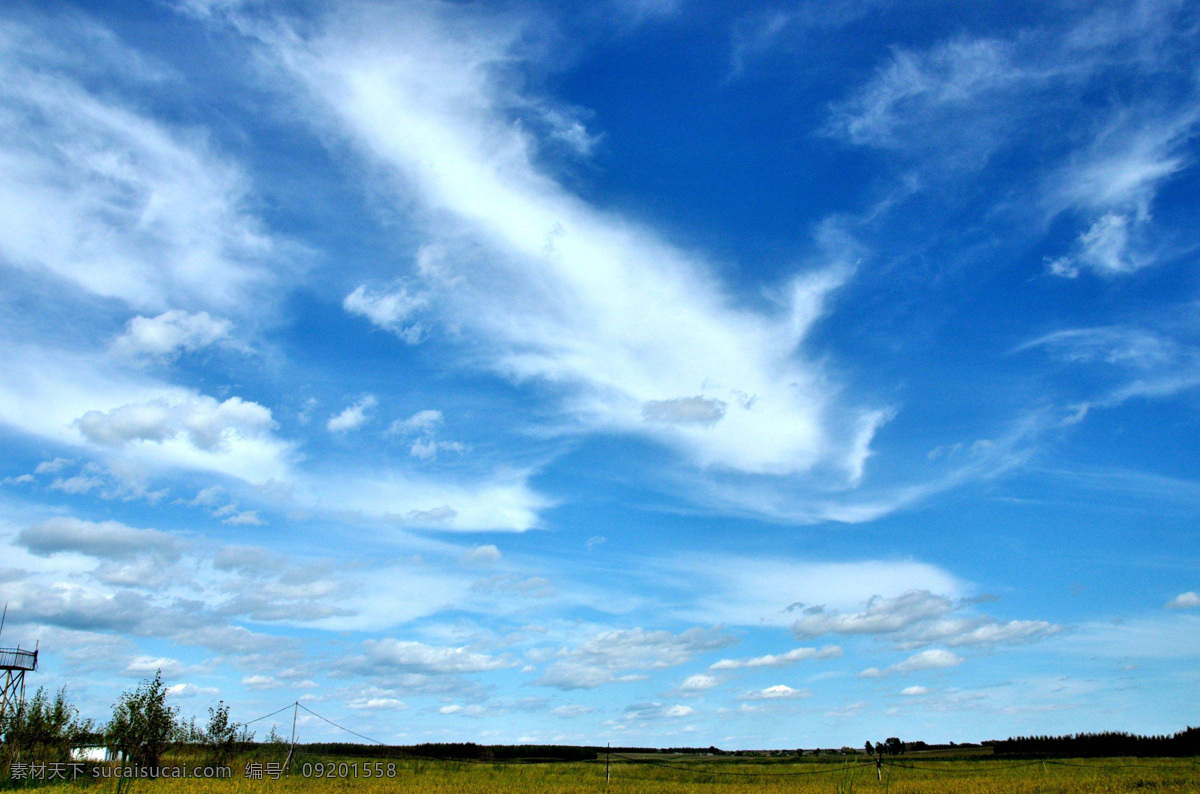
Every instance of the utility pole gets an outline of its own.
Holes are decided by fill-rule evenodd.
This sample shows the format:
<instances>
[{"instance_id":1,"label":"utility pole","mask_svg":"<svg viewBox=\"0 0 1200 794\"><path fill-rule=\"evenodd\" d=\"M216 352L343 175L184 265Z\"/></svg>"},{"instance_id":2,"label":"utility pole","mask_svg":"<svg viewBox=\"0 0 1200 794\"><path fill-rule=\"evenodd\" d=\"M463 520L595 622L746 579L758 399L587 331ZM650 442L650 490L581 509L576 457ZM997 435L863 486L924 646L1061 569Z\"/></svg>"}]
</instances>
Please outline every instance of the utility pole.
<instances>
[{"instance_id":1,"label":"utility pole","mask_svg":"<svg viewBox=\"0 0 1200 794\"><path fill-rule=\"evenodd\" d=\"M288 772L290 768L290 763L293 757L296 740L296 727L298 712L298 701L295 701L293 711L293 723L289 750L283 766L283 772Z\"/></svg>"}]
</instances>

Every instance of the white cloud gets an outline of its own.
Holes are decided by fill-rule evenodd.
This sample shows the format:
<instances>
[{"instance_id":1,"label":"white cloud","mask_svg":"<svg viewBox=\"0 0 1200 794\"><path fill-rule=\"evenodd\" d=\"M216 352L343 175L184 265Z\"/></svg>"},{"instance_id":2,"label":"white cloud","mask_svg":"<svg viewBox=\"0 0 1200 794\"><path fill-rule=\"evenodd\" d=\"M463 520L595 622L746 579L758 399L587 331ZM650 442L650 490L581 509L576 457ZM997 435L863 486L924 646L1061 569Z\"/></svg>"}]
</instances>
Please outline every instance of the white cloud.
<instances>
[{"instance_id":1,"label":"white cloud","mask_svg":"<svg viewBox=\"0 0 1200 794\"><path fill-rule=\"evenodd\" d=\"M927 694L929 691L926 687L918 685L914 685L902 689L900 694L904 696L919 696Z\"/></svg>"},{"instance_id":2,"label":"white cloud","mask_svg":"<svg viewBox=\"0 0 1200 794\"><path fill-rule=\"evenodd\" d=\"M771 667L783 666L802 661L838 658L843 655L843 650L838 646L825 646L819 649L810 647L799 648L777 655L767 655L740 660L730 659L720 660L709 667L713 670L732 670L744 668Z\"/></svg>"},{"instance_id":3,"label":"white cloud","mask_svg":"<svg viewBox=\"0 0 1200 794\"><path fill-rule=\"evenodd\" d=\"M56 517L20 531L16 541L34 554L45 556L63 552L72 552L99 558L116 560L147 556L168 560L178 559L182 549L182 543L171 535L157 530L132 528L115 521L95 523L70 517Z\"/></svg>"},{"instance_id":4,"label":"white cloud","mask_svg":"<svg viewBox=\"0 0 1200 794\"><path fill-rule=\"evenodd\" d=\"M983 616L968 618L950 617L950 613L964 609L972 604L969 600L954 600L922 590L910 590L892 599L873 595L862 612L827 612L822 608L811 608L792 625L793 632L800 638L809 638L826 634L887 636L898 648L909 649L937 643L953 646L987 646L1028 643L1047 638L1063 630L1059 625L1037 620L1013 620L1002 622Z\"/></svg>"},{"instance_id":5,"label":"white cloud","mask_svg":"<svg viewBox=\"0 0 1200 794\"><path fill-rule=\"evenodd\" d=\"M259 674L242 677L241 683L249 689L258 690L276 689L284 686L284 683L271 676Z\"/></svg>"},{"instance_id":6,"label":"white cloud","mask_svg":"<svg viewBox=\"0 0 1200 794\"><path fill-rule=\"evenodd\" d=\"M571 718L585 715L596 711L593 707L575 704L554 707L551 712L560 717Z\"/></svg>"},{"instance_id":7,"label":"white cloud","mask_svg":"<svg viewBox=\"0 0 1200 794\"><path fill-rule=\"evenodd\" d=\"M429 309L448 325L466 332L481 353L472 359L515 380L539 379L563 388L563 409L579 427L646 435L679 450L699 466L758 473L797 474L819 469L847 477L859 470L880 413L844 409L835 400L838 391L819 366L798 352L828 294L843 282L853 265L842 246L831 251L825 265L794 281L777 312L753 312L737 306L700 257L674 247L638 224L587 205L534 164L535 140L506 117L507 109L537 102L507 93L510 82L493 78L512 64L520 26L500 17L476 15L460 5L429 3L403 6L360 6L327 16L307 40L259 32L374 167L398 181L436 215L428 230L438 241L421 251L417 273L431 296ZM698 398L710 407L700 421L658 421L656 407ZM365 312L375 310L365 290L354 303ZM394 313L380 309L376 316L389 323ZM729 407L712 422L719 402Z\"/></svg>"},{"instance_id":8,"label":"white cloud","mask_svg":"<svg viewBox=\"0 0 1200 794\"><path fill-rule=\"evenodd\" d=\"M430 409L419 411L406 419L394 421L389 428L389 433L400 434L428 434L433 432L445 421L441 411Z\"/></svg>"},{"instance_id":9,"label":"white cloud","mask_svg":"<svg viewBox=\"0 0 1200 794\"><path fill-rule=\"evenodd\" d=\"M372 698L360 698L352 700L347 704L349 708L360 710L406 710L408 707L404 702L396 698L382 697L374 697Z\"/></svg>"},{"instance_id":10,"label":"white cloud","mask_svg":"<svg viewBox=\"0 0 1200 794\"><path fill-rule=\"evenodd\" d=\"M681 692L697 692L709 690L717 686L721 682L718 678L714 676L702 674L694 674L685 679L681 684L679 688Z\"/></svg>"},{"instance_id":11,"label":"white cloud","mask_svg":"<svg viewBox=\"0 0 1200 794\"><path fill-rule=\"evenodd\" d=\"M650 721L665 719L677 719L694 715L694 709L689 706L678 704L669 705L656 703L630 705L623 714L627 720Z\"/></svg>"},{"instance_id":12,"label":"white cloud","mask_svg":"<svg viewBox=\"0 0 1200 794\"><path fill-rule=\"evenodd\" d=\"M26 346L0 345L0 421L21 431L75 447L89 447L111 457L110 465L156 472L167 468L217 472L252 482L288 479L293 446L272 436L273 421L269 409L233 396L223 401L159 381L142 373L117 368L97 356Z\"/></svg>"},{"instance_id":13,"label":"white cloud","mask_svg":"<svg viewBox=\"0 0 1200 794\"><path fill-rule=\"evenodd\" d=\"M806 689L795 689L789 686L782 684L771 686L759 691L751 692L743 695L738 699L745 700L770 700L808 697L812 694Z\"/></svg>"},{"instance_id":14,"label":"white cloud","mask_svg":"<svg viewBox=\"0 0 1200 794\"><path fill-rule=\"evenodd\" d=\"M669 580L676 576L683 576L688 584L688 600L694 603L679 607L677 617L689 620L748 626L768 625L791 626L797 619L795 604L800 601L813 611L819 606L824 610L847 609L861 604L877 594L894 599L911 590L927 590L957 596L965 594L966 586L948 572L934 565L908 560L891 561L875 560L836 563L707 555L698 555L661 562L661 573Z\"/></svg>"},{"instance_id":15,"label":"white cloud","mask_svg":"<svg viewBox=\"0 0 1200 794\"><path fill-rule=\"evenodd\" d=\"M1200 594L1194 591L1189 591L1179 595L1166 604L1166 608L1177 609L1190 609L1200 607Z\"/></svg>"},{"instance_id":16,"label":"white cloud","mask_svg":"<svg viewBox=\"0 0 1200 794\"><path fill-rule=\"evenodd\" d=\"M462 558L464 562L473 563L488 563L495 562L501 559L501 553L495 544L488 544L475 547L464 554Z\"/></svg>"},{"instance_id":17,"label":"white cloud","mask_svg":"<svg viewBox=\"0 0 1200 794\"><path fill-rule=\"evenodd\" d=\"M167 687L166 691L169 696L182 699L195 697L199 695L212 696L219 694L219 690L211 687L201 687L185 681L184 683L174 684Z\"/></svg>"},{"instance_id":18,"label":"white cloud","mask_svg":"<svg viewBox=\"0 0 1200 794\"><path fill-rule=\"evenodd\" d=\"M137 656L129 662L125 669L126 673L140 677L152 676L160 670L166 677L176 677L184 671L184 665L174 658L166 657Z\"/></svg>"},{"instance_id":19,"label":"white cloud","mask_svg":"<svg viewBox=\"0 0 1200 794\"><path fill-rule=\"evenodd\" d=\"M64 458L58 457L51 460L43 461L36 466L34 473L38 474L56 473L61 471L65 467L72 464L74 461Z\"/></svg>"},{"instance_id":20,"label":"white cloud","mask_svg":"<svg viewBox=\"0 0 1200 794\"><path fill-rule=\"evenodd\" d=\"M0 258L11 266L64 279L96 295L120 298L137 307L165 308L169 305L237 306L254 290L273 281L270 265L285 248L261 230L259 222L246 210L248 186L242 171L218 154L201 133L173 130L137 110L163 75L99 27L62 14L40 23L27 16L30 27L9 20L3 21L0 68L7 78L0 87L0 170L6 175L0 186ZM48 37L41 28L53 25L55 34ZM138 97L124 102L121 94Z\"/></svg>"},{"instance_id":21,"label":"white cloud","mask_svg":"<svg viewBox=\"0 0 1200 794\"><path fill-rule=\"evenodd\" d=\"M437 647L414 641L402 641L389 638L378 640L367 640L363 645L366 655L364 664L378 672L391 670L430 674L457 674L482 672L501 669L513 666L509 660L470 651L463 647Z\"/></svg>"},{"instance_id":22,"label":"white cloud","mask_svg":"<svg viewBox=\"0 0 1200 794\"><path fill-rule=\"evenodd\" d=\"M347 312L365 317L374 324L395 333L407 343L414 344L420 341L423 328L419 323L403 324L413 315L425 308L429 302L428 295L422 293L410 294L407 286L397 283L387 290L379 291L369 291L365 285L359 286L343 300L343 307Z\"/></svg>"},{"instance_id":23,"label":"white cloud","mask_svg":"<svg viewBox=\"0 0 1200 794\"><path fill-rule=\"evenodd\" d=\"M887 668L881 669L872 667L862 671L858 675L863 678L883 677L895 673L905 675L915 672L945 669L951 668L959 665L964 661L963 657L944 649L928 649L914 654L906 659Z\"/></svg>"},{"instance_id":24,"label":"white cloud","mask_svg":"<svg viewBox=\"0 0 1200 794\"><path fill-rule=\"evenodd\" d=\"M129 321L125 331L114 343L114 350L122 355L133 357L142 356L164 358L173 358L181 352L195 351L228 339L233 324L228 320L215 318L204 311L192 314L181 310L171 310L154 317L137 316Z\"/></svg>"},{"instance_id":25,"label":"white cloud","mask_svg":"<svg viewBox=\"0 0 1200 794\"><path fill-rule=\"evenodd\" d=\"M685 663L698 654L719 649L730 644L734 639L714 629L693 628L677 634L664 630L647 630L640 628L604 631L595 635L579 646L561 649L538 681L542 685L563 689L592 688L615 682L636 680L644 676L644 671L661 669Z\"/></svg>"},{"instance_id":26,"label":"white cloud","mask_svg":"<svg viewBox=\"0 0 1200 794\"><path fill-rule=\"evenodd\" d=\"M800 638L814 637L829 633L849 635L860 634L885 634L897 632L914 624L947 614L954 609L954 603L946 597L934 595L927 591L912 590L893 598L874 596L867 602L866 609L860 613L838 613L826 614L822 611L799 618L792 625L793 632Z\"/></svg>"},{"instance_id":27,"label":"white cloud","mask_svg":"<svg viewBox=\"0 0 1200 794\"><path fill-rule=\"evenodd\" d=\"M123 405L108 411L89 411L77 419L76 426L86 438L94 443L117 448L133 442L161 443L179 437L185 438L195 447L205 452L224 451L237 440L261 436L275 427L270 410L259 404L232 397L222 402L201 394L188 400L173 403L164 398L137 404Z\"/></svg>"},{"instance_id":28,"label":"white cloud","mask_svg":"<svg viewBox=\"0 0 1200 794\"><path fill-rule=\"evenodd\" d=\"M372 395L367 395L328 420L327 425L327 430L332 433L344 433L358 429L368 420L368 411L378 404L377 398Z\"/></svg>"},{"instance_id":29,"label":"white cloud","mask_svg":"<svg viewBox=\"0 0 1200 794\"><path fill-rule=\"evenodd\" d=\"M403 526L422 527L457 531L490 530L525 531L538 525L540 511L552 505L551 501L533 491L528 485L529 471L504 471L493 476L467 481L439 478L419 477L396 471L338 471L296 477L297 491L304 494L305 504L313 508L344 514L354 511Z\"/></svg>"}]
</instances>

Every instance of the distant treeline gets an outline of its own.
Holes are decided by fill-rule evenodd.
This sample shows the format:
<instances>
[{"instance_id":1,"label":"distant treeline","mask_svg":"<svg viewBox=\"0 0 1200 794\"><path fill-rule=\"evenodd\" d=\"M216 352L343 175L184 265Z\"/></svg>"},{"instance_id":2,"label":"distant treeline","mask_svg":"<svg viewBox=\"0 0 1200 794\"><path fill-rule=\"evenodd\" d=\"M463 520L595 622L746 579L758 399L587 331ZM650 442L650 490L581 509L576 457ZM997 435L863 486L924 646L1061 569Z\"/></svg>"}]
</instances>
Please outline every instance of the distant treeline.
<instances>
[{"instance_id":1,"label":"distant treeline","mask_svg":"<svg viewBox=\"0 0 1200 794\"><path fill-rule=\"evenodd\" d=\"M1200 755L1200 728L1190 727L1172 735L1144 736L1120 732L1086 733L1062 736L1039 736L1019 737L984 743L992 746L994 755L1015 756L1106 757L1131 756L1159 757Z\"/></svg>"},{"instance_id":2,"label":"distant treeline","mask_svg":"<svg viewBox=\"0 0 1200 794\"><path fill-rule=\"evenodd\" d=\"M418 757L451 760L456 759L478 761L533 761L544 760L567 761L585 761L597 759L596 749L572 746L538 745L480 745L473 743L430 743L410 746L370 745L337 742L298 744L297 750L306 754L374 758L401 758Z\"/></svg>"}]
</instances>

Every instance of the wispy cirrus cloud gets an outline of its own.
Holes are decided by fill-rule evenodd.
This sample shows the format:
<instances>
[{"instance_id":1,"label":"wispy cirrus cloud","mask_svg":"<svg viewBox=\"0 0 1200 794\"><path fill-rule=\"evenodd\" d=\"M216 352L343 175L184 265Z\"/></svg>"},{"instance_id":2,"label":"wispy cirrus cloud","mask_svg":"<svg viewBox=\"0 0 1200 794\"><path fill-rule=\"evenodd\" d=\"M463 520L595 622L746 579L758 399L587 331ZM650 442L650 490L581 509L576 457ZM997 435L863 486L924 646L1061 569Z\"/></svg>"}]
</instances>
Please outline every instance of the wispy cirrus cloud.
<instances>
[{"instance_id":1,"label":"wispy cirrus cloud","mask_svg":"<svg viewBox=\"0 0 1200 794\"><path fill-rule=\"evenodd\" d=\"M887 414L846 404L826 370L805 354L804 341L830 295L853 272L855 251L835 246L785 288L776 307L752 311L734 301L701 255L681 249L636 221L592 206L563 187L537 160L538 140L510 121L510 108L546 104L513 88L510 65L522 58L519 18L481 15L459 6L435 3L356 7L329 13L305 36L278 36L242 17L243 29L257 30L270 54L308 91L326 126L336 129L406 201L417 199L422 227L432 241L420 251L416 273L395 274L421 285L383 293L360 289L347 298L347 307L389 328L398 328L428 295L423 313L442 326L462 330L477 351L471 362L517 381L542 381L557 392L559 409L580 430L604 429L650 438L681 452L697 467L800 476L819 470L854 479L869 451L869 439ZM670 407L697 399L725 410L707 410L704 421L664 421Z\"/></svg>"}]
</instances>

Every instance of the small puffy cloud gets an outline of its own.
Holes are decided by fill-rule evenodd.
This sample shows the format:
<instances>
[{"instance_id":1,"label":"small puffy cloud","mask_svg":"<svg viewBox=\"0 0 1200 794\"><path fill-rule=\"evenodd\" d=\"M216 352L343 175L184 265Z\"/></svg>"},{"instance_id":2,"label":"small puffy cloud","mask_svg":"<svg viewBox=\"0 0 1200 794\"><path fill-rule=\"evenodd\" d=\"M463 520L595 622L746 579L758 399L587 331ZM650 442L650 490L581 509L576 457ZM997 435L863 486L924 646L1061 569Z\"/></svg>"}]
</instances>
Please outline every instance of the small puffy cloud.
<instances>
[{"instance_id":1,"label":"small puffy cloud","mask_svg":"<svg viewBox=\"0 0 1200 794\"><path fill-rule=\"evenodd\" d=\"M142 556L153 556L162 559L178 559L183 545L174 536L158 530L133 528L115 521L95 523L70 517L56 517L20 531L16 542L36 555L47 556L64 552L72 552L107 560L126 560Z\"/></svg>"},{"instance_id":2,"label":"small puffy cloud","mask_svg":"<svg viewBox=\"0 0 1200 794\"><path fill-rule=\"evenodd\" d=\"M240 683L251 689L258 690L262 690L279 688L284 686L283 682L271 676L256 674L243 677Z\"/></svg>"},{"instance_id":3,"label":"small puffy cloud","mask_svg":"<svg viewBox=\"0 0 1200 794\"><path fill-rule=\"evenodd\" d=\"M596 711L593 707L576 704L555 707L552 711L554 715L564 718L572 718L582 716Z\"/></svg>"},{"instance_id":4,"label":"small puffy cloud","mask_svg":"<svg viewBox=\"0 0 1200 794\"><path fill-rule=\"evenodd\" d=\"M1200 607L1200 594L1194 591L1189 591L1179 595L1166 604L1166 608L1175 609L1190 609Z\"/></svg>"},{"instance_id":5,"label":"small puffy cloud","mask_svg":"<svg viewBox=\"0 0 1200 794\"><path fill-rule=\"evenodd\" d=\"M488 544L475 547L467 552L462 556L462 561L470 563L488 563L500 560L502 555L498 548L493 544Z\"/></svg>"},{"instance_id":6,"label":"small puffy cloud","mask_svg":"<svg viewBox=\"0 0 1200 794\"><path fill-rule=\"evenodd\" d=\"M600 536L593 536L586 541L585 546L588 552L590 552L599 545L603 545L607 541L606 537Z\"/></svg>"},{"instance_id":7,"label":"small puffy cloud","mask_svg":"<svg viewBox=\"0 0 1200 794\"><path fill-rule=\"evenodd\" d=\"M927 694L929 691L926 687L918 685L914 685L902 689L900 694L904 696L919 696Z\"/></svg>"},{"instance_id":8,"label":"small puffy cloud","mask_svg":"<svg viewBox=\"0 0 1200 794\"><path fill-rule=\"evenodd\" d=\"M721 649L733 642L733 638L714 629L693 628L677 634L664 630L650 631L640 628L601 632L577 647L558 651L558 659L547 668L537 683L562 689L593 688L615 682L635 680L644 677L643 671L661 669L685 663L698 654Z\"/></svg>"},{"instance_id":9,"label":"small puffy cloud","mask_svg":"<svg viewBox=\"0 0 1200 794\"><path fill-rule=\"evenodd\" d=\"M172 677L177 676L184 671L184 665L174 658L164 657L137 656L128 663L125 670L127 674L140 677L152 676L160 670L165 676Z\"/></svg>"},{"instance_id":10,"label":"small puffy cloud","mask_svg":"<svg viewBox=\"0 0 1200 794\"><path fill-rule=\"evenodd\" d=\"M194 697L200 695L211 696L219 694L219 689L208 687L200 687L190 683L185 682L176 684L167 687L166 692L168 696L181 699Z\"/></svg>"},{"instance_id":11,"label":"small puffy cloud","mask_svg":"<svg viewBox=\"0 0 1200 794\"><path fill-rule=\"evenodd\" d=\"M374 325L394 333L407 343L414 344L420 341L423 328L418 323L406 324L410 318L428 305L429 297L427 293L410 293L407 286L397 283L388 289L375 291L362 285L344 298L343 307L348 313L365 317Z\"/></svg>"},{"instance_id":12,"label":"small puffy cloud","mask_svg":"<svg viewBox=\"0 0 1200 794\"><path fill-rule=\"evenodd\" d=\"M442 424L444 418L441 411L429 409L419 411L406 419L393 421L389 429L389 433L400 434L426 434L431 433Z\"/></svg>"},{"instance_id":13,"label":"small puffy cloud","mask_svg":"<svg viewBox=\"0 0 1200 794\"><path fill-rule=\"evenodd\" d=\"M57 457L55 459L40 462L35 469L33 474L46 474L57 473L67 466L72 464L73 461L65 458Z\"/></svg>"},{"instance_id":14,"label":"small puffy cloud","mask_svg":"<svg viewBox=\"0 0 1200 794\"><path fill-rule=\"evenodd\" d=\"M952 646L986 646L1022 644L1044 639L1061 631L1063 627L1046 621L1032 620L997 621L985 616L962 618L949 614L974 605L971 599L955 600L923 590L910 590L895 598L871 597L862 613L828 612L820 608L809 608L793 625L793 631L800 639L826 634L857 635L862 634L888 636L898 648L911 649L936 643Z\"/></svg>"},{"instance_id":15,"label":"small puffy cloud","mask_svg":"<svg viewBox=\"0 0 1200 794\"><path fill-rule=\"evenodd\" d=\"M365 664L377 673L389 670L429 674L459 674L483 672L501 669L513 666L508 660L470 651L463 647L437 647L414 641L403 641L387 638L379 640L370 640L364 643L366 653Z\"/></svg>"},{"instance_id":16,"label":"small puffy cloud","mask_svg":"<svg viewBox=\"0 0 1200 794\"><path fill-rule=\"evenodd\" d=\"M377 405L377 399L371 395L367 395L328 420L327 425L327 430L332 433L343 433L359 429L368 418L367 412Z\"/></svg>"},{"instance_id":17,"label":"small puffy cloud","mask_svg":"<svg viewBox=\"0 0 1200 794\"><path fill-rule=\"evenodd\" d=\"M906 675L914 672L945 669L957 666L964 661L962 657L950 651L943 649L928 649L917 653L902 661L885 669L872 667L862 671L857 675L861 678L873 678L882 677L896 673Z\"/></svg>"},{"instance_id":18,"label":"small puffy cloud","mask_svg":"<svg viewBox=\"0 0 1200 794\"><path fill-rule=\"evenodd\" d=\"M884 634L898 631L919 622L944 615L954 609L955 605L949 598L934 595L925 590L911 590L895 598L871 597L862 613L819 613L803 616L793 624L793 632L800 638L813 637L828 633L849 635L860 634Z\"/></svg>"},{"instance_id":19,"label":"small puffy cloud","mask_svg":"<svg viewBox=\"0 0 1200 794\"><path fill-rule=\"evenodd\" d=\"M797 648L782 654L774 655L767 655L740 660L730 659L721 660L711 665L710 670L733 670L743 668L770 667L777 667L791 664L802 661L835 658L841 657L844 651L838 646L825 646L819 649L810 647Z\"/></svg>"},{"instance_id":20,"label":"small puffy cloud","mask_svg":"<svg viewBox=\"0 0 1200 794\"><path fill-rule=\"evenodd\" d=\"M408 707L404 702L398 699L389 697L373 697L371 698L359 698L352 700L347 704L349 708L357 710L406 710Z\"/></svg>"},{"instance_id":21,"label":"small puffy cloud","mask_svg":"<svg viewBox=\"0 0 1200 794\"><path fill-rule=\"evenodd\" d=\"M632 720L646 720L677 719L693 715L695 712L693 708L689 706L678 704L668 705L657 703L631 705L625 711L625 718Z\"/></svg>"},{"instance_id":22,"label":"small puffy cloud","mask_svg":"<svg viewBox=\"0 0 1200 794\"><path fill-rule=\"evenodd\" d=\"M467 448L461 442L451 441L440 441L430 438L424 438L415 440L410 448L410 455L422 460L431 460L437 457L438 452L462 452Z\"/></svg>"},{"instance_id":23,"label":"small puffy cloud","mask_svg":"<svg viewBox=\"0 0 1200 794\"><path fill-rule=\"evenodd\" d=\"M174 358L182 352L195 351L227 339L232 328L230 321L213 317L204 311L192 314L181 310L171 310L154 317L137 316L129 321L125 331L114 343L114 350L121 355L132 357Z\"/></svg>"},{"instance_id":24,"label":"small puffy cloud","mask_svg":"<svg viewBox=\"0 0 1200 794\"><path fill-rule=\"evenodd\" d=\"M124 405L106 412L88 411L74 423L87 440L109 447L120 447L135 441L159 443L178 437L186 437L194 447L206 451L222 450L233 439L262 435L275 427L270 410L259 404L232 397L221 403L206 395L175 402L159 399L137 404Z\"/></svg>"},{"instance_id":25,"label":"small puffy cloud","mask_svg":"<svg viewBox=\"0 0 1200 794\"><path fill-rule=\"evenodd\" d=\"M51 489L74 495L88 493L104 485L104 481L98 477L81 474L66 478L57 478L49 485Z\"/></svg>"},{"instance_id":26,"label":"small puffy cloud","mask_svg":"<svg viewBox=\"0 0 1200 794\"><path fill-rule=\"evenodd\" d=\"M795 689L786 685L781 684L768 687L762 690L745 694L739 699L744 700L764 700L785 699L807 697L811 694L808 689Z\"/></svg>"},{"instance_id":27,"label":"small puffy cloud","mask_svg":"<svg viewBox=\"0 0 1200 794\"><path fill-rule=\"evenodd\" d=\"M714 676L702 674L696 674L690 676L683 681L678 689L683 692L697 692L709 690L717 686L720 682L718 678Z\"/></svg>"}]
</instances>

